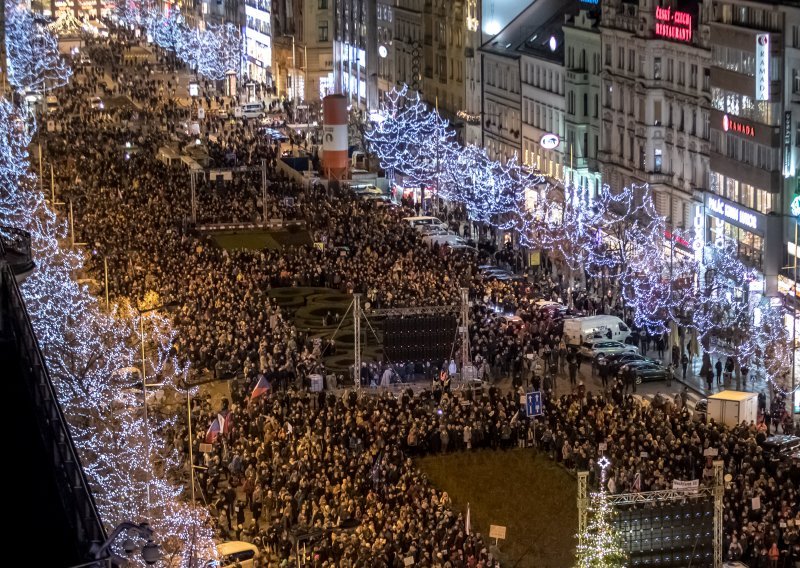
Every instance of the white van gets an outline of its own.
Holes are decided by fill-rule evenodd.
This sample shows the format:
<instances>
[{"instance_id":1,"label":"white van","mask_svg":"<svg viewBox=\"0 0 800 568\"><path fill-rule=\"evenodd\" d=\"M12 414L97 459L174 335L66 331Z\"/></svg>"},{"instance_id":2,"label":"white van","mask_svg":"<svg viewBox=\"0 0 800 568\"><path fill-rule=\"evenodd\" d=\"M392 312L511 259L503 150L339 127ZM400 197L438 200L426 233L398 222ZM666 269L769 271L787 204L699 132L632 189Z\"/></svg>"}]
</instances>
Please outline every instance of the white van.
<instances>
[{"instance_id":1,"label":"white van","mask_svg":"<svg viewBox=\"0 0 800 568\"><path fill-rule=\"evenodd\" d=\"M243 568L253 568L255 564L255 559L259 557L259 551L257 547L251 543L240 541L231 541L221 543L217 545L218 560L206 562L206 568L232 568L236 566Z\"/></svg>"},{"instance_id":2,"label":"white van","mask_svg":"<svg viewBox=\"0 0 800 568\"><path fill-rule=\"evenodd\" d=\"M406 222L413 228L417 229L417 228L430 225L438 225L445 226L439 218L430 216L416 216L412 217L407 217L403 219Z\"/></svg>"},{"instance_id":3,"label":"white van","mask_svg":"<svg viewBox=\"0 0 800 568\"><path fill-rule=\"evenodd\" d=\"M264 113L264 108L262 102L251 102L245 104L241 106L241 116L249 119L252 118L260 118Z\"/></svg>"},{"instance_id":4,"label":"white van","mask_svg":"<svg viewBox=\"0 0 800 568\"><path fill-rule=\"evenodd\" d=\"M597 315L584 317L565 319L563 326L564 339L566 344L571 345L580 346L587 340L597 337L609 340L618 341L624 343L627 338L630 334L630 330L624 322L619 318L615 316L605 315Z\"/></svg>"}]
</instances>

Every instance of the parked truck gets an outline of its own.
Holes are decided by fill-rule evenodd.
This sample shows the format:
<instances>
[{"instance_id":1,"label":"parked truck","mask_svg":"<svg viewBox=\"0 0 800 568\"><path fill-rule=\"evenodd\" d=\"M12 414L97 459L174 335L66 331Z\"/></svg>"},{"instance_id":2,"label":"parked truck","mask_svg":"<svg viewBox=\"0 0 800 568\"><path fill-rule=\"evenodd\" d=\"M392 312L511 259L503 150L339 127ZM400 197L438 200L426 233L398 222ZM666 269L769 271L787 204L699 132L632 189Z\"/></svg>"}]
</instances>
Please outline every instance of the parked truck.
<instances>
[{"instance_id":1,"label":"parked truck","mask_svg":"<svg viewBox=\"0 0 800 568\"><path fill-rule=\"evenodd\" d=\"M731 427L744 423L757 422L758 414L758 393L726 390L708 397L707 414L707 421L713 419L715 423L721 423Z\"/></svg>"}]
</instances>

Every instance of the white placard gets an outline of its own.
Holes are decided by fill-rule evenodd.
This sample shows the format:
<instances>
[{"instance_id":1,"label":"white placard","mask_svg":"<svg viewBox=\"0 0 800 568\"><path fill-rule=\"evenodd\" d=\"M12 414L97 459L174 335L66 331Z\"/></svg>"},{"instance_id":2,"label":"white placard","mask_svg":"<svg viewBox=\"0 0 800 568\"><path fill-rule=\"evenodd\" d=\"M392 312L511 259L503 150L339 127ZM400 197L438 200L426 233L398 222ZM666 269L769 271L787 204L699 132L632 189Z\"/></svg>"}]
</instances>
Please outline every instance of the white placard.
<instances>
[{"instance_id":1,"label":"white placard","mask_svg":"<svg viewBox=\"0 0 800 568\"><path fill-rule=\"evenodd\" d=\"M699 488L699 479L686 481L682 480L673 480L673 490L680 490L690 492L697 492Z\"/></svg>"},{"instance_id":2,"label":"white placard","mask_svg":"<svg viewBox=\"0 0 800 568\"><path fill-rule=\"evenodd\" d=\"M753 497L751 502L751 506L753 510L759 510L761 506L760 501L760 496L755 496L757 497Z\"/></svg>"},{"instance_id":3,"label":"white placard","mask_svg":"<svg viewBox=\"0 0 800 568\"><path fill-rule=\"evenodd\" d=\"M489 536L491 538L497 539L501 539L506 540L506 527L504 526L490 525Z\"/></svg>"},{"instance_id":4,"label":"white placard","mask_svg":"<svg viewBox=\"0 0 800 568\"><path fill-rule=\"evenodd\" d=\"M703 455L707 457L714 457L718 456L718 449L714 448L706 448L704 451Z\"/></svg>"}]
</instances>

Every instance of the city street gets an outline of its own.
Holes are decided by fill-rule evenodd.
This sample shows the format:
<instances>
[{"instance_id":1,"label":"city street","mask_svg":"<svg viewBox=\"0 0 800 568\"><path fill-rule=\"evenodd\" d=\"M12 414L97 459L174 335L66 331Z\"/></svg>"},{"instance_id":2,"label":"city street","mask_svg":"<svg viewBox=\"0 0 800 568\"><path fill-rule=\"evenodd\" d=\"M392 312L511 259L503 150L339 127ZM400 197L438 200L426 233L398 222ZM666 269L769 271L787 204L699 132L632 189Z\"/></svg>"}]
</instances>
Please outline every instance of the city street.
<instances>
[{"instance_id":1,"label":"city street","mask_svg":"<svg viewBox=\"0 0 800 568\"><path fill-rule=\"evenodd\" d=\"M67 422L104 526L134 528L149 545L157 541L164 566L194 566L216 557L221 568L425 567L448 568L607 566L714 567L741 561L754 568L795 568L800 562L800 438L790 399L796 350L786 326L789 305L770 299L755 286L763 281L731 240L672 234L650 185L598 188L594 195L513 159L491 158L486 148L462 143L438 109L404 87L384 97L380 118L352 126L352 99L337 94L324 99L324 126L306 133L287 127L292 102L271 93L260 96L213 46L243 39L235 26L192 29L181 18L156 10L137 33L118 26L81 49L82 64L60 78L32 112L6 97L0 103L1 167L10 190L0 200L2 250L25 243L36 268L20 286L24 319L37 336L29 345L48 370L42 389L58 397L57 421ZM223 97L225 80L240 79L236 93ZM564 36L545 34L553 54ZM53 70L61 56L43 53ZM620 559L589 561L596 554Z\"/></svg>"}]
</instances>

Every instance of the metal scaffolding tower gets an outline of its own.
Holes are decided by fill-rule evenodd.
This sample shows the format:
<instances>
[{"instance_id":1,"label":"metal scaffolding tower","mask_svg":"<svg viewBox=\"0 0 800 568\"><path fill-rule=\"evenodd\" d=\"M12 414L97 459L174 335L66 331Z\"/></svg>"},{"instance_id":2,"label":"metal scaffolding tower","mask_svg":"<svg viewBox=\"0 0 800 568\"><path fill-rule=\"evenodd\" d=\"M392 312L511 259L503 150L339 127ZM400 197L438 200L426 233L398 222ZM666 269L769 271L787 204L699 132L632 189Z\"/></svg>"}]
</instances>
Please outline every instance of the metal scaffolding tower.
<instances>
[{"instance_id":1,"label":"metal scaffolding tower","mask_svg":"<svg viewBox=\"0 0 800 568\"><path fill-rule=\"evenodd\" d=\"M587 525L587 518L588 500L587 489L589 472L584 471L578 473L577 503L578 507L578 531L579 545Z\"/></svg>"},{"instance_id":2,"label":"metal scaffolding tower","mask_svg":"<svg viewBox=\"0 0 800 568\"><path fill-rule=\"evenodd\" d=\"M469 288L461 288L460 330L462 339L461 348L461 360L462 370L461 377L463 381L474 377L466 375L473 374L469 372L474 370L470 356L469 333Z\"/></svg>"},{"instance_id":3,"label":"metal scaffolding tower","mask_svg":"<svg viewBox=\"0 0 800 568\"><path fill-rule=\"evenodd\" d=\"M354 384L356 388L360 388L361 384L360 382L361 356L361 298L362 294L358 293L354 293L353 309L354 327L354 369L353 373L354 377Z\"/></svg>"}]
</instances>

